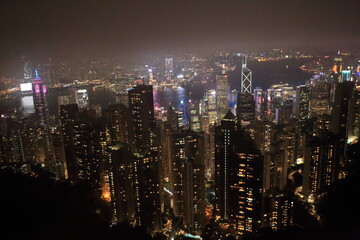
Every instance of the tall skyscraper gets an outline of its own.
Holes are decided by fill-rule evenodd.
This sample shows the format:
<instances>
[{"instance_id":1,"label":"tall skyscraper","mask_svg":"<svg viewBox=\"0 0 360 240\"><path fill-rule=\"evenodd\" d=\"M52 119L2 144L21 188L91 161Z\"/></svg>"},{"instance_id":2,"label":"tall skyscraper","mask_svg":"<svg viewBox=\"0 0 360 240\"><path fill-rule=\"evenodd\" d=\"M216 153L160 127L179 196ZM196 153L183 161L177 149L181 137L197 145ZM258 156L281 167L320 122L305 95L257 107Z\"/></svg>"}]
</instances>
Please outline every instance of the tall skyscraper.
<instances>
[{"instance_id":1,"label":"tall skyscraper","mask_svg":"<svg viewBox=\"0 0 360 240\"><path fill-rule=\"evenodd\" d=\"M139 85L129 91L128 95L129 97L129 108L132 118L132 125L131 125L133 137L132 148L138 153L149 150L154 148L155 128L156 127L154 115L153 98L153 90L152 86L146 85Z\"/></svg>"},{"instance_id":2,"label":"tall skyscraper","mask_svg":"<svg viewBox=\"0 0 360 240\"><path fill-rule=\"evenodd\" d=\"M129 117L130 113L129 111L124 105L120 104L114 104L116 105L111 105L106 109L102 111L102 115L103 119L107 125L107 126L110 131L111 138L112 144L121 143L125 143L129 141L129 124L130 120Z\"/></svg>"},{"instance_id":3,"label":"tall skyscraper","mask_svg":"<svg viewBox=\"0 0 360 240\"><path fill-rule=\"evenodd\" d=\"M237 113L238 122L242 125L247 125L251 123L255 120L255 104L253 96L251 93L238 93L237 104L236 115Z\"/></svg>"},{"instance_id":4,"label":"tall skyscraper","mask_svg":"<svg viewBox=\"0 0 360 240\"><path fill-rule=\"evenodd\" d=\"M307 120L309 117L309 105L310 95L310 91L309 87L305 85L302 85L297 87L296 97L295 104L296 104L295 109L295 115L299 122L303 122Z\"/></svg>"},{"instance_id":5,"label":"tall skyscraper","mask_svg":"<svg viewBox=\"0 0 360 240\"><path fill-rule=\"evenodd\" d=\"M168 57L166 58L165 59L165 73L166 77L168 80L172 79L173 75L174 66L173 62L173 58L172 57Z\"/></svg>"},{"instance_id":6,"label":"tall skyscraper","mask_svg":"<svg viewBox=\"0 0 360 240\"><path fill-rule=\"evenodd\" d=\"M160 200L160 169L158 151L157 153L156 125L154 116L153 91L152 86L144 85L139 85L128 92L129 100L129 105L130 115L132 119L129 133L132 134L130 143L135 157L133 170L135 182L135 196L136 202L135 206L136 216L136 224L145 227L149 233L160 230L160 215L161 211Z\"/></svg>"},{"instance_id":7,"label":"tall skyscraper","mask_svg":"<svg viewBox=\"0 0 360 240\"><path fill-rule=\"evenodd\" d=\"M60 105L60 117L64 146L65 156L67 168L67 173L69 180L74 181L77 179L77 169L76 165L75 146L75 141L76 141L74 132L75 122L77 122L79 118L79 112L77 104L71 104L67 105Z\"/></svg>"},{"instance_id":8,"label":"tall skyscraper","mask_svg":"<svg viewBox=\"0 0 360 240\"><path fill-rule=\"evenodd\" d=\"M35 78L34 78L32 83L33 89L33 95L35 112L38 118L38 122L39 124L42 128L46 128L48 123L49 113L46 96L47 91L46 87L44 83L39 76L37 70L35 70Z\"/></svg>"},{"instance_id":9,"label":"tall skyscraper","mask_svg":"<svg viewBox=\"0 0 360 240\"><path fill-rule=\"evenodd\" d=\"M339 179L339 174L341 165L341 159L339 159L339 147L338 138L332 134L327 135L322 137L316 137L308 136L306 139L306 145L304 151L304 163L303 186L303 193L308 196L312 194L316 194L325 187L328 186L335 181Z\"/></svg>"},{"instance_id":10,"label":"tall skyscraper","mask_svg":"<svg viewBox=\"0 0 360 240\"><path fill-rule=\"evenodd\" d=\"M193 131L185 130L171 136L171 152L173 181L174 203L174 214L179 217L181 217L186 228L190 230L199 230L203 224L205 213L205 175L203 159L204 159L204 139L202 135Z\"/></svg>"},{"instance_id":11,"label":"tall skyscraper","mask_svg":"<svg viewBox=\"0 0 360 240\"><path fill-rule=\"evenodd\" d=\"M226 220L236 229L238 233L243 234L246 232L256 232L260 226L262 205L263 183L262 179L263 165L263 158L250 139L245 132L240 129L236 122L235 116L229 111L221 122L221 126L217 126L216 161L216 210L217 214L221 219Z\"/></svg>"},{"instance_id":12,"label":"tall skyscraper","mask_svg":"<svg viewBox=\"0 0 360 240\"><path fill-rule=\"evenodd\" d=\"M37 70L35 70L35 77L32 82L33 99L34 103L35 113L37 120L37 127L39 130L39 141L42 141L42 146L44 150L44 158L45 168L50 172L55 172L55 158L52 137L50 133L49 124L49 111L47 101L47 90L45 85L41 78L40 78Z\"/></svg>"},{"instance_id":13,"label":"tall skyscraper","mask_svg":"<svg viewBox=\"0 0 360 240\"><path fill-rule=\"evenodd\" d=\"M161 219L160 180L160 171L159 160L158 156L156 152L150 152L143 155L139 154L135 154L133 164L134 164L133 168L135 187L135 200L136 222L137 225L146 228L149 233L159 232L161 228Z\"/></svg>"},{"instance_id":14,"label":"tall skyscraper","mask_svg":"<svg viewBox=\"0 0 360 240\"><path fill-rule=\"evenodd\" d=\"M310 117L315 117L330 113L330 95L331 83L330 83L326 81L322 81L318 80L320 81L313 81L310 85L310 105L309 103L310 111Z\"/></svg>"},{"instance_id":15,"label":"tall skyscraper","mask_svg":"<svg viewBox=\"0 0 360 240\"><path fill-rule=\"evenodd\" d=\"M89 109L89 101L88 94L86 89L78 89L75 93L76 97L75 95L76 102L78 105L80 109Z\"/></svg>"},{"instance_id":16,"label":"tall skyscraper","mask_svg":"<svg viewBox=\"0 0 360 240\"><path fill-rule=\"evenodd\" d=\"M114 210L114 220L117 222L121 222L126 221L132 224L135 220L135 197L134 193L135 189L135 185L133 171L133 160L129 146L125 144L117 144L109 147L109 162L110 166L109 172L109 176L111 199L112 206Z\"/></svg>"},{"instance_id":17,"label":"tall skyscraper","mask_svg":"<svg viewBox=\"0 0 360 240\"><path fill-rule=\"evenodd\" d=\"M240 93L252 93L252 72L251 70L247 68L247 58L245 55L243 62L242 61L241 76L241 86Z\"/></svg>"},{"instance_id":18,"label":"tall skyscraper","mask_svg":"<svg viewBox=\"0 0 360 240\"><path fill-rule=\"evenodd\" d=\"M229 88L228 77L225 73L225 69L224 71L223 69L221 74L216 76L216 102L217 118L219 122L223 117L224 117L228 110L228 102Z\"/></svg>"}]
</instances>

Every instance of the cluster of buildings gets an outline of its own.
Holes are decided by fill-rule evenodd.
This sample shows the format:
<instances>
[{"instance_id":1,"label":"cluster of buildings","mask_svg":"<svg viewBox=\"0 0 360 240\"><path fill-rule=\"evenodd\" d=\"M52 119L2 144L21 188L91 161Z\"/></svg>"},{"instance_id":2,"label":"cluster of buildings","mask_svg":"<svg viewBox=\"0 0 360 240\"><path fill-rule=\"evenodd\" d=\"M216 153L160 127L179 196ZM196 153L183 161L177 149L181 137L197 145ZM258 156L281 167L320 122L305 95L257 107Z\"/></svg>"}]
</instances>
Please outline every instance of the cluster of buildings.
<instances>
[{"instance_id":1,"label":"cluster of buildings","mask_svg":"<svg viewBox=\"0 0 360 240\"><path fill-rule=\"evenodd\" d=\"M206 91L202 99L183 99L178 107L170 105L165 111L154 107L153 86L146 82L140 82L122 94L121 102L104 109L89 106L87 91L82 89L73 90L66 96L59 97L58 119L50 117L46 99L46 86L36 72L31 81L35 112L22 120L3 115L0 120L0 163L25 163L40 164L56 178L73 182L86 181L113 208L113 222L125 221L134 226L142 226L151 234L162 232L170 238L180 234L209 235L219 239L232 235L238 238L248 233L255 233L266 226L278 231L294 224L294 199L312 204L316 203L326 187L349 174L349 164L346 153L347 147L357 141L360 134L360 74L354 67L349 75L331 69L313 77L305 85L293 86L286 84L274 85L266 90L252 87L252 72L247 66L246 57L241 60L241 76L239 89L230 91L228 76L229 68L221 60L217 61L215 88ZM173 58L165 58L165 75L170 80L173 76ZM148 71L148 82L153 80L152 71Z\"/></svg>"}]
</instances>

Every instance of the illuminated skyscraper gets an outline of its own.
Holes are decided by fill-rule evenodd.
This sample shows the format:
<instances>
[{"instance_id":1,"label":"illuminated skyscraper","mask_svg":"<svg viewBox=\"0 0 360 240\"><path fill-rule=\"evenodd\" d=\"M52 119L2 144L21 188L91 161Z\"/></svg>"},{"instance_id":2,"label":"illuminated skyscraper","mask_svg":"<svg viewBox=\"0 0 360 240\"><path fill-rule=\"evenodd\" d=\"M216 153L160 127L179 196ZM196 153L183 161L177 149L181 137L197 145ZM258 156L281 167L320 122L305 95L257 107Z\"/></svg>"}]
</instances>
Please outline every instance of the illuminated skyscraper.
<instances>
[{"instance_id":1,"label":"illuminated skyscraper","mask_svg":"<svg viewBox=\"0 0 360 240\"><path fill-rule=\"evenodd\" d=\"M181 131L180 133L171 135L171 151L174 198L174 214L179 217L182 217L184 226L191 230L199 230L203 224L205 212L205 176L203 158L204 160L204 139L202 135L192 131Z\"/></svg>"},{"instance_id":2,"label":"illuminated skyscraper","mask_svg":"<svg viewBox=\"0 0 360 240\"><path fill-rule=\"evenodd\" d=\"M240 93L252 93L252 72L251 70L247 68L247 58L246 55L242 63L241 74L241 88Z\"/></svg>"},{"instance_id":3,"label":"illuminated skyscraper","mask_svg":"<svg viewBox=\"0 0 360 240\"><path fill-rule=\"evenodd\" d=\"M258 88L254 89L255 109L255 119L258 120L264 120L264 116L265 106L265 93L261 88Z\"/></svg>"},{"instance_id":4,"label":"illuminated skyscraper","mask_svg":"<svg viewBox=\"0 0 360 240\"><path fill-rule=\"evenodd\" d=\"M138 153L149 150L154 147L155 129L156 125L155 124L154 112L153 101L153 90L152 86L146 85L139 85L129 91L128 95L129 99L129 108L132 119L132 123L131 127L132 129L133 139L132 148Z\"/></svg>"},{"instance_id":5,"label":"illuminated skyscraper","mask_svg":"<svg viewBox=\"0 0 360 240\"><path fill-rule=\"evenodd\" d=\"M262 179L263 165L263 158L245 132L240 129L236 122L235 116L229 111L221 122L221 126L217 126L216 140L216 169L215 173L216 177L216 204L215 208L217 216L224 220L226 220L236 229L238 233L243 234L246 232L256 232L260 226L262 203L263 183Z\"/></svg>"},{"instance_id":6,"label":"illuminated skyscraper","mask_svg":"<svg viewBox=\"0 0 360 240\"><path fill-rule=\"evenodd\" d=\"M32 76L33 73L32 70L31 64L28 60L26 63L25 61L24 68L24 79L25 83L31 83L33 79Z\"/></svg>"},{"instance_id":7,"label":"illuminated skyscraper","mask_svg":"<svg viewBox=\"0 0 360 240\"><path fill-rule=\"evenodd\" d=\"M78 89L76 92L76 102L78 105L80 109L88 109L89 107L89 101L88 94L86 89Z\"/></svg>"},{"instance_id":8,"label":"illuminated skyscraper","mask_svg":"<svg viewBox=\"0 0 360 240\"><path fill-rule=\"evenodd\" d=\"M349 120L349 138L360 137L360 86L358 86L354 89L353 96L351 99L351 104Z\"/></svg>"},{"instance_id":9,"label":"illuminated skyscraper","mask_svg":"<svg viewBox=\"0 0 360 240\"><path fill-rule=\"evenodd\" d=\"M227 112L229 108L228 105L229 85L228 81L228 77L225 73L225 69L224 71L223 69L221 74L216 76L216 102L217 118L219 122L223 117L224 117Z\"/></svg>"},{"instance_id":10,"label":"illuminated skyscraper","mask_svg":"<svg viewBox=\"0 0 360 240\"><path fill-rule=\"evenodd\" d=\"M309 117L309 106L310 94L310 90L308 86L302 85L297 87L296 97L295 104L296 104L295 109L295 115L299 122L303 122L307 120Z\"/></svg>"},{"instance_id":11,"label":"illuminated skyscraper","mask_svg":"<svg viewBox=\"0 0 360 240\"><path fill-rule=\"evenodd\" d=\"M310 117L315 117L320 116L324 114L330 114L330 93L331 83L330 83L326 81L313 81L310 85L310 102L309 106L310 108Z\"/></svg>"},{"instance_id":12,"label":"illuminated skyscraper","mask_svg":"<svg viewBox=\"0 0 360 240\"><path fill-rule=\"evenodd\" d=\"M76 141L74 133L75 122L77 122L79 118L79 112L77 104L71 104L67 105L60 105L60 117L64 147L66 163L67 167L68 177L70 181L75 181L77 178L76 162L75 149L75 141Z\"/></svg>"},{"instance_id":13,"label":"illuminated skyscraper","mask_svg":"<svg viewBox=\"0 0 360 240\"><path fill-rule=\"evenodd\" d=\"M102 111L102 115L104 120L107 125L108 129L110 130L111 140L113 144L120 143L125 143L129 141L129 124L130 120L129 117L130 113L126 107L124 105L120 104L115 104L117 105L110 105L107 109Z\"/></svg>"},{"instance_id":14,"label":"illuminated skyscraper","mask_svg":"<svg viewBox=\"0 0 360 240\"><path fill-rule=\"evenodd\" d=\"M38 74L38 72L36 69L35 74L36 74L34 79L33 80L32 84L33 88L33 96L34 102L35 112L38 118L38 122L41 127L47 127L48 120L49 116L46 95L47 91L46 87L44 83L41 79Z\"/></svg>"},{"instance_id":15,"label":"illuminated skyscraper","mask_svg":"<svg viewBox=\"0 0 360 240\"><path fill-rule=\"evenodd\" d=\"M171 57L167 57L169 58L165 58L165 73L166 77L168 80L172 79L173 75L174 66L173 62L173 58Z\"/></svg>"},{"instance_id":16,"label":"illuminated skyscraper","mask_svg":"<svg viewBox=\"0 0 360 240\"><path fill-rule=\"evenodd\" d=\"M310 136L306 138L306 143L304 157L304 163L303 186L303 193L308 196L312 194L316 194L325 187L328 186L335 181L339 179L340 165L340 159L338 158L339 150L338 138L333 135L329 134L327 136L321 137L314 137Z\"/></svg>"},{"instance_id":17,"label":"illuminated skyscraper","mask_svg":"<svg viewBox=\"0 0 360 240\"><path fill-rule=\"evenodd\" d=\"M251 93L238 93L237 105L237 109L236 109L238 121L242 125L247 125L251 123L255 120L255 104L253 96Z\"/></svg>"},{"instance_id":18,"label":"illuminated skyscraper","mask_svg":"<svg viewBox=\"0 0 360 240\"><path fill-rule=\"evenodd\" d=\"M50 133L49 124L49 111L47 103L47 89L44 83L39 76L37 70L35 70L35 77L32 82L33 99L34 103L35 113L37 120L38 129L40 130L39 141L42 141L42 145L45 154L44 159L45 167L49 172L55 172L55 158L52 137Z\"/></svg>"},{"instance_id":19,"label":"illuminated skyscraper","mask_svg":"<svg viewBox=\"0 0 360 240\"><path fill-rule=\"evenodd\" d=\"M114 210L114 220L117 222L121 222L126 221L130 223L135 222L135 200L134 195L135 185L134 178L132 170L133 170L132 156L131 155L130 148L125 144L117 144L109 147L109 162L110 166L109 173L110 191L112 206Z\"/></svg>"}]
</instances>

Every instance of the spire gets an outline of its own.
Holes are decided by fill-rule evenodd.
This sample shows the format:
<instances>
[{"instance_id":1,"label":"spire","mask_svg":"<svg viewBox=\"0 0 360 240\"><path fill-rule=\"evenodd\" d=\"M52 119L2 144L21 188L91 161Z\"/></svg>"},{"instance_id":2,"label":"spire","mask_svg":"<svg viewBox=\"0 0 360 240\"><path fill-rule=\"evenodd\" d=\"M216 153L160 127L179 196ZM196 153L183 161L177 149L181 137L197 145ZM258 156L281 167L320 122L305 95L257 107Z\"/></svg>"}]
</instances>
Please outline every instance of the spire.
<instances>
[{"instance_id":1,"label":"spire","mask_svg":"<svg viewBox=\"0 0 360 240\"><path fill-rule=\"evenodd\" d=\"M38 71L39 70L35 69L35 79L39 79Z\"/></svg>"}]
</instances>

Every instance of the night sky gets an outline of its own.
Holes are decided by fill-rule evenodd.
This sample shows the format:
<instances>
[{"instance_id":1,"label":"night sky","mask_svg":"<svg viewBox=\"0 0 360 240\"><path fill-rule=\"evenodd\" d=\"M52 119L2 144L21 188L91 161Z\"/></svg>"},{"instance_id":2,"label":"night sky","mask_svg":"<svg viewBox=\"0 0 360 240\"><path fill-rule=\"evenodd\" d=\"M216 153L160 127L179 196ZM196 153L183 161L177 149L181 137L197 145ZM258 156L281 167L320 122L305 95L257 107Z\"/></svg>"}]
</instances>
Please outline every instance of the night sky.
<instances>
[{"instance_id":1,"label":"night sky","mask_svg":"<svg viewBox=\"0 0 360 240\"><path fill-rule=\"evenodd\" d=\"M358 47L360 43L360 1L356 0L242 0L102 0L2 0L0 7L1 42L0 47L2 69L13 59L23 55L31 58L54 57L125 56L147 54L164 54L186 51L206 51L285 47L341 47L345 46Z\"/></svg>"}]
</instances>

